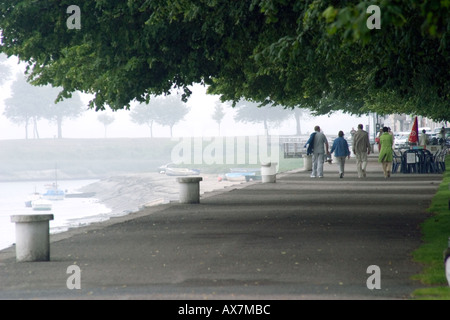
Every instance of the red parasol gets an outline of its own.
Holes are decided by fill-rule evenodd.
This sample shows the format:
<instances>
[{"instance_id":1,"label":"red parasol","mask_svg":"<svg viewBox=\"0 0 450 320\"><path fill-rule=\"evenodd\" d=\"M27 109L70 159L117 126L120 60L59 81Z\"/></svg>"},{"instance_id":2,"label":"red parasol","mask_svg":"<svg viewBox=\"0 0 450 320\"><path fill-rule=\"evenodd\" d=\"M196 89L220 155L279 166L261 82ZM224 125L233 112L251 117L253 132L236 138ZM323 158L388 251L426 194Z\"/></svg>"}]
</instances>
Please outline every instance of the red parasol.
<instances>
[{"instance_id":1,"label":"red parasol","mask_svg":"<svg viewBox=\"0 0 450 320\"><path fill-rule=\"evenodd\" d=\"M418 143L419 139L418 126L418 120L416 115L414 122L411 132L409 136L409 142L412 143Z\"/></svg>"}]
</instances>

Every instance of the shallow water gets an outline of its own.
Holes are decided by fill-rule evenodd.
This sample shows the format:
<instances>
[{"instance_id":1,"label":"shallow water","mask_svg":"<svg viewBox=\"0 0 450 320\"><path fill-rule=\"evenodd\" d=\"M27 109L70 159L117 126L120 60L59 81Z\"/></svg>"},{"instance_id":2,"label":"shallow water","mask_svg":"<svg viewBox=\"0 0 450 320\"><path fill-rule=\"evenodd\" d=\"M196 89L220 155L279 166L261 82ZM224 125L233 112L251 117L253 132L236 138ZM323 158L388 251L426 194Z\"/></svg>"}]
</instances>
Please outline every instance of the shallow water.
<instances>
[{"instance_id":1,"label":"shallow water","mask_svg":"<svg viewBox=\"0 0 450 320\"><path fill-rule=\"evenodd\" d=\"M0 249L6 248L12 245L15 241L15 226L10 219L10 215L33 214L40 213L24 205L30 194L35 192L44 193L46 190L45 186L52 183L49 181L23 181L21 182L0 182ZM69 198L67 197L63 200L58 200L52 201L52 211L41 211L41 213L50 214L54 214L54 220L50 221L50 233L56 233L65 231L70 228L108 219L111 210L94 198ZM64 190L68 193L75 193L82 187L98 181L96 180L63 180L58 183L60 188Z\"/></svg>"}]
</instances>

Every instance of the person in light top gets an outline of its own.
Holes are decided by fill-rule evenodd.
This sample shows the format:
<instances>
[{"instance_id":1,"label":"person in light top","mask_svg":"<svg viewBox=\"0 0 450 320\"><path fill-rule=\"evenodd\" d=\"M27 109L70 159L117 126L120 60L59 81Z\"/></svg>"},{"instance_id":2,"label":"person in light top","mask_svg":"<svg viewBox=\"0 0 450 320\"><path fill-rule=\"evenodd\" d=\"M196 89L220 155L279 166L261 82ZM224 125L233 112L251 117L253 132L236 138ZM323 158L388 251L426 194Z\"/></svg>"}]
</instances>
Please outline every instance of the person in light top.
<instances>
[{"instance_id":1,"label":"person in light top","mask_svg":"<svg viewBox=\"0 0 450 320\"><path fill-rule=\"evenodd\" d=\"M380 137L380 146L379 161L382 165L383 170L385 179L390 177L390 173L392 169L393 153L393 136L387 131L389 131L387 127L383 127L383 133Z\"/></svg>"}]
</instances>

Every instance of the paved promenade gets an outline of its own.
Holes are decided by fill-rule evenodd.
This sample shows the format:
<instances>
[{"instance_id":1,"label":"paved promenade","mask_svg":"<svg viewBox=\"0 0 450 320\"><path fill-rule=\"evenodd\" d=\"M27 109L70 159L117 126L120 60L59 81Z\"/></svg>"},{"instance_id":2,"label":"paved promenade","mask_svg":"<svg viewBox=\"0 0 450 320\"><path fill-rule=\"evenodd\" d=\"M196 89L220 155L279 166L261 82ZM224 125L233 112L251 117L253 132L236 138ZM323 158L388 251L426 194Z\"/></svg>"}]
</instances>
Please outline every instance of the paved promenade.
<instances>
[{"instance_id":1,"label":"paved promenade","mask_svg":"<svg viewBox=\"0 0 450 320\"><path fill-rule=\"evenodd\" d=\"M309 172L298 171L279 175L275 184L258 182L243 184L223 191L204 194L199 205L186 205L175 203L144 209L137 213L51 237L51 262L16 263L13 247L0 252L0 299L409 299L412 291L423 286L410 278L421 271L421 266L412 260L411 253L421 245L420 223L428 217L426 210L442 179L441 175L420 175L396 174L387 180L383 177L380 164L371 158L366 179L357 179L354 159L348 160L345 177L339 180L336 164L325 164L325 178L311 180ZM66 283L70 275L65 272L71 264L81 267L80 289L68 290ZM379 266L381 289L368 290L366 282L371 275L366 272L370 265Z\"/></svg>"}]
</instances>

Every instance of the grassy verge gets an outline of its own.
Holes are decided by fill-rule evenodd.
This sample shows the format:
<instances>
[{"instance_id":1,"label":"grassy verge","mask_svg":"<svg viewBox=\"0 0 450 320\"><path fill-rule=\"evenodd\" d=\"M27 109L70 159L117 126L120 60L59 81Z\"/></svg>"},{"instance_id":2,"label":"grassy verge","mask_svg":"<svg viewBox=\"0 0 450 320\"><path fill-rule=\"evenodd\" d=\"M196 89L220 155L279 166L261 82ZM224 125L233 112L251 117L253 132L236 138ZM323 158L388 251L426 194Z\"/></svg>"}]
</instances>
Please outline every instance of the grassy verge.
<instances>
[{"instance_id":1,"label":"grassy verge","mask_svg":"<svg viewBox=\"0 0 450 320\"><path fill-rule=\"evenodd\" d=\"M158 167L173 161L176 157L184 158L183 152L186 152L186 161L178 166L200 169L202 173L219 174L229 172L230 168L243 167L260 167L260 162L258 148L261 144L257 137L229 138L218 137L213 139L194 139L146 138L130 139L126 138L110 139L50 139L28 140L6 140L0 141L0 181L33 180L43 180L55 178L56 166L59 179L73 179L102 178L120 174L148 172L157 172ZM284 159L282 150L280 146L279 155L280 173L303 167L303 159ZM225 142L232 141L231 149ZM226 161L230 158L227 152L231 152L231 161Z\"/></svg>"},{"instance_id":2,"label":"grassy verge","mask_svg":"<svg viewBox=\"0 0 450 320\"><path fill-rule=\"evenodd\" d=\"M168 139L127 139L49 139L27 140L8 140L0 141L0 179L4 181L13 180L32 180L42 178L47 179L55 176L55 167L57 166L59 179L103 177L121 173L155 171L158 166L170 161L170 152L175 143Z\"/></svg>"},{"instance_id":3,"label":"grassy verge","mask_svg":"<svg viewBox=\"0 0 450 320\"><path fill-rule=\"evenodd\" d=\"M416 290L412 296L417 299L427 299L450 300L450 289L445 276L443 256L443 251L447 248L450 235L450 212L449 208L450 192L449 188L450 180L450 156L446 157L446 171L443 176L443 180L436 194L432 200L431 207L427 210L434 215L425 221L422 226L424 244L417 250L413 253L414 259L424 265L424 271L420 274L413 277L430 287Z\"/></svg>"}]
</instances>

